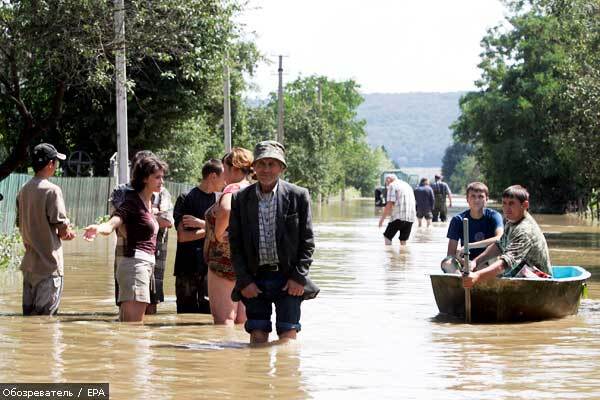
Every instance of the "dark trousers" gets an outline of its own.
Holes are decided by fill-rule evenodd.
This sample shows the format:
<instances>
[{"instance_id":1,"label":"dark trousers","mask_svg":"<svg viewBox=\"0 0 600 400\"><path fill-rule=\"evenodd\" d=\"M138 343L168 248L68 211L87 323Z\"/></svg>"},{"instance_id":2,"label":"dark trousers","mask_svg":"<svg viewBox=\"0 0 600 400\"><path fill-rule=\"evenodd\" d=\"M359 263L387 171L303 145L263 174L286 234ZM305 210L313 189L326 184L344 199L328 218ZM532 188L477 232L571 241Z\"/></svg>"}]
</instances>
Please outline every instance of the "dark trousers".
<instances>
[{"instance_id":1,"label":"dark trousers","mask_svg":"<svg viewBox=\"0 0 600 400\"><path fill-rule=\"evenodd\" d=\"M209 301L207 300L208 294L206 275L202 275L197 273L188 275L176 276L175 289L176 287L176 295L177 313L194 313L211 314Z\"/></svg>"},{"instance_id":2,"label":"dark trousers","mask_svg":"<svg viewBox=\"0 0 600 400\"><path fill-rule=\"evenodd\" d=\"M276 330L278 334L292 330L300 331L301 325L299 321L301 314L300 307L302 300L302 296L292 296L282 289L287 284L287 279L279 272L259 272L256 277L255 282L258 287L262 292L257 297L249 299L242 297L242 301L246 308L247 320L245 324L246 331L250 333L254 330L259 330L265 332L272 332L271 318L272 312L272 305L275 304L276 314Z\"/></svg>"}]
</instances>

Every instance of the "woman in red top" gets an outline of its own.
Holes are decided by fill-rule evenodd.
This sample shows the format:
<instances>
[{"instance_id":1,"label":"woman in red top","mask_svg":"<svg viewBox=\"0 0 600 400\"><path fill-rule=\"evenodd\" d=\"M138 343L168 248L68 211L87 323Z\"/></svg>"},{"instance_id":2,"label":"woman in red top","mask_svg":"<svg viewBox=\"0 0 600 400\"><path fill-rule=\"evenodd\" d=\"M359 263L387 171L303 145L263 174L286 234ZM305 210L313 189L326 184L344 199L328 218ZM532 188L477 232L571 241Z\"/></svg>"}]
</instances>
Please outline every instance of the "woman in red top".
<instances>
[{"instance_id":1,"label":"woman in red top","mask_svg":"<svg viewBox=\"0 0 600 400\"><path fill-rule=\"evenodd\" d=\"M142 321L147 305L150 301L150 286L153 279L153 272L155 260L156 239L159 225L152 211L152 197L154 193L159 193L164 182L164 175L167 169L167 165L155 156L148 156L138 160L133 169L131 184L134 190L126 192L125 200L115 211L109 221L101 224L93 224L85 228L84 239L92 241L98 233L108 235L124 224L127 239L123 257L117 267L117 281L119 286L120 320L126 322L133 322Z\"/></svg>"},{"instance_id":2,"label":"woman in red top","mask_svg":"<svg viewBox=\"0 0 600 400\"><path fill-rule=\"evenodd\" d=\"M243 303L231 301L231 295L236 279L230 257L230 251L227 233L231 208L232 194L248 186L253 172L252 166L253 156L249 150L242 148L234 147L231 152L225 155L222 160L224 167L224 175L227 185L218 201L205 212L205 227L206 233L204 254L208 267L208 292L211 311L215 324L221 324L230 325L243 323L247 320Z\"/></svg>"}]
</instances>

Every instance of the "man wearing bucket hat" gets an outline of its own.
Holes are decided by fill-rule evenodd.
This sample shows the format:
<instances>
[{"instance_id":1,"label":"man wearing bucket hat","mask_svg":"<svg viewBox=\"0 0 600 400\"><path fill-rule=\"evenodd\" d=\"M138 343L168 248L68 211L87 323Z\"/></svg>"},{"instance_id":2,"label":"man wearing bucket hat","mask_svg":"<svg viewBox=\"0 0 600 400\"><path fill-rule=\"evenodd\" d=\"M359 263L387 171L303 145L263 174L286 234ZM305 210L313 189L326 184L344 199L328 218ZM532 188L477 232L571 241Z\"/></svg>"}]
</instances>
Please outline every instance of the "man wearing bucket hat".
<instances>
[{"instance_id":1,"label":"man wearing bucket hat","mask_svg":"<svg viewBox=\"0 0 600 400\"><path fill-rule=\"evenodd\" d=\"M300 307L302 300L314 298L319 290L308 277L314 247L309 190L289 183L279 178L287 167L284 145L271 140L258 143L254 150L254 167L258 182L234 194L231 207L229 234L232 261L236 274L236 284L231 297L235 301L241 300L246 307L247 320L245 324L251 343L266 343L272 328L271 324L272 304L276 307L276 330L280 339L295 339L300 329Z\"/></svg>"},{"instance_id":2,"label":"man wearing bucket hat","mask_svg":"<svg viewBox=\"0 0 600 400\"><path fill-rule=\"evenodd\" d=\"M58 166L59 160L65 160L67 156L58 152L52 144L42 143L35 146L32 155L32 164L35 174L21 189L17 196L17 223L26 249L21 264L21 268L23 275L23 315L52 315L56 313L61 299L63 284L63 274L64 266L61 240L71 240L76 236L71 228L60 187L52 183L47 179L53 176Z\"/></svg>"}]
</instances>

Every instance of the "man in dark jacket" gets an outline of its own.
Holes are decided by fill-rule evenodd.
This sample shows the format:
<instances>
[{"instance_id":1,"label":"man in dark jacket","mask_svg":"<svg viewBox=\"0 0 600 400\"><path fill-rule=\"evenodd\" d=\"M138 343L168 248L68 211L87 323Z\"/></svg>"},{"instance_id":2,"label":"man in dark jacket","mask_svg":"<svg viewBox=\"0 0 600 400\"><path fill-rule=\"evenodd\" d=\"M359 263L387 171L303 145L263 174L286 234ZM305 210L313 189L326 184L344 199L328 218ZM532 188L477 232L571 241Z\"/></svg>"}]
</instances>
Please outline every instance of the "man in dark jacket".
<instances>
[{"instance_id":1,"label":"man in dark jacket","mask_svg":"<svg viewBox=\"0 0 600 400\"><path fill-rule=\"evenodd\" d=\"M271 324L272 303L276 308L276 330L280 339L295 339L300 329L300 307L302 300L314 297L318 290L308 277L314 246L309 194L307 190L279 179L286 167L284 146L274 141L263 141L255 146L253 166L257 175L258 182L234 194L232 201L229 228L229 238L232 260L236 275L236 285L232 294L233 301L242 301L246 307L247 321L244 327L249 334L251 343L266 343L272 329Z\"/></svg>"}]
</instances>

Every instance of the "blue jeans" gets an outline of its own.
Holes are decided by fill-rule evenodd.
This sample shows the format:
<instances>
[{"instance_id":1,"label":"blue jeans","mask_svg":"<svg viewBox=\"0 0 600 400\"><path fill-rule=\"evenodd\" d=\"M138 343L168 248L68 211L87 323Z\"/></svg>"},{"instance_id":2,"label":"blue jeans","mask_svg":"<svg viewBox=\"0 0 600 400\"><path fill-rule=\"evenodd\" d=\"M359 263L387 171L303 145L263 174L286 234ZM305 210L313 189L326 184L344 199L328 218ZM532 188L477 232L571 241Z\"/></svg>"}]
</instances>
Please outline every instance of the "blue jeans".
<instances>
[{"instance_id":1,"label":"blue jeans","mask_svg":"<svg viewBox=\"0 0 600 400\"><path fill-rule=\"evenodd\" d=\"M301 313L300 308L302 300L302 296L292 296L281 289L287 284L287 279L279 272L259 272L254 282L262 292L257 297L249 299L242 297L242 301L246 308L247 320L245 324L246 331L250 333L254 330L259 330L267 333L272 331L271 317L272 311L272 304L275 303L276 315L276 330L278 334L292 330L301 331L301 325L299 322Z\"/></svg>"}]
</instances>

